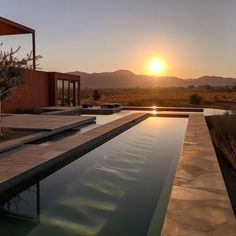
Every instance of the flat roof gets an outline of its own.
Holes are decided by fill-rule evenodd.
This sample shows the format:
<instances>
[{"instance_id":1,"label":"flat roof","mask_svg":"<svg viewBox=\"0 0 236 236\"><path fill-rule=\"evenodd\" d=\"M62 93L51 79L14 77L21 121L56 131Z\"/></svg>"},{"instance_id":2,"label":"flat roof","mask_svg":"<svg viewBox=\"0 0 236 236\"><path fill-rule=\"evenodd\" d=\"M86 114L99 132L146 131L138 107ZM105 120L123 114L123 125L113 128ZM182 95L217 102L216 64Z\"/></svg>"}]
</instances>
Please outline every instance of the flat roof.
<instances>
[{"instance_id":1,"label":"flat roof","mask_svg":"<svg viewBox=\"0 0 236 236\"><path fill-rule=\"evenodd\" d=\"M0 35L9 35L26 34L34 34L35 32L35 30L20 24L7 19L0 16Z\"/></svg>"}]
</instances>

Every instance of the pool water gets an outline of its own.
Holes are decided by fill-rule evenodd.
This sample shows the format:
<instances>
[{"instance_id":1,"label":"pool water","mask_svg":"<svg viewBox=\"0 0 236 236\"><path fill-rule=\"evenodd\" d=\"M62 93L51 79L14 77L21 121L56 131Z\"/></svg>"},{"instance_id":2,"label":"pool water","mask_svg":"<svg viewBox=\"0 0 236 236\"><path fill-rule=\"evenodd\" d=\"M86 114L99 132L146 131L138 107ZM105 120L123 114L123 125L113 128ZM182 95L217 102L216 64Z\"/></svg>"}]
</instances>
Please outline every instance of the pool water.
<instances>
[{"instance_id":1,"label":"pool water","mask_svg":"<svg viewBox=\"0 0 236 236\"><path fill-rule=\"evenodd\" d=\"M56 235L65 236L69 235L128 236L143 236L147 234L154 215L159 215L159 222L163 221L173 180L180 155L187 123L187 119L181 118L150 117L142 122L107 142L39 182L10 200L1 207L10 214L0 218L0 235L22 235L39 236ZM172 179L168 180L169 186L162 205L163 196L162 192L166 187L166 183L171 171ZM158 231L162 228L162 223L160 223ZM157 211L164 211L160 215Z\"/></svg>"}]
</instances>

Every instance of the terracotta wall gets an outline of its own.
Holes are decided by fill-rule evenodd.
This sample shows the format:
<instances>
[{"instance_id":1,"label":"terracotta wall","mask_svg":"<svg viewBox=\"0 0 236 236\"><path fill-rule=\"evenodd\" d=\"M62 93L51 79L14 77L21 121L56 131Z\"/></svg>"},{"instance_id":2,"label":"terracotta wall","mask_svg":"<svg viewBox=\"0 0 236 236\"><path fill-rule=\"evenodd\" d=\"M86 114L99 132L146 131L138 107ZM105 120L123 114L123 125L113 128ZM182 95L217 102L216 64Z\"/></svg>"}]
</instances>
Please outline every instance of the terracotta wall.
<instances>
[{"instance_id":1,"label":"terracotta wall","mask_svg":"<svg viewBox=\"0 0 236 236\"><path fill-rule=\"evenodd\" d=\"M12 89L12 94L8 102L2 102L2 111L5 113L10 113L17 112L17 110L38 107L57 106L56 91L56 83L57 79L61 79L73 81L78 81L80 86L80 77L78 76L62 73L53 72L33 71L26 71L25 76L25 81L24 85L17 87Z\"/></svg>"},{"instance_id":2,"label":"terracotta wall","mask_svg":"<svg viewBox=\"0 0 236 236\"><path fill-rule=\"evenodd\" d=\"M13 88L12 91L12 96L11 96L9 101L2 104L2 108L3 112L14 112L20 109L30 108L35 107L40 107L49 106L49 74L48 72L36 71L27 71L25 74L25 84L19 87Z\"/></svg>"}]
</instances>

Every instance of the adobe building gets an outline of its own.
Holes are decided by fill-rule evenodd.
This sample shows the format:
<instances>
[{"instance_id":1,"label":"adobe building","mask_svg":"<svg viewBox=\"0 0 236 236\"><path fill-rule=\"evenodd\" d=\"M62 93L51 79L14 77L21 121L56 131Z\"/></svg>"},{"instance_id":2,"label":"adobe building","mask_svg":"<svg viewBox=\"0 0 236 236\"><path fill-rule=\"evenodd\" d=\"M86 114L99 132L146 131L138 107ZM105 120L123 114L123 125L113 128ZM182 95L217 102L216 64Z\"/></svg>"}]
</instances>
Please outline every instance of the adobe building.
<instances>
[{"instance_id":1,"label":"adobe building","mask_svg":"<svg viewBox=\"0 0 236 236\"><path fill-rule=\"evenodd\" d=\"M0 16L0 35L9 35L27 34L31 35L32 39L33 66L33 70L26 71L25 76L25 82L23 86L16 87L11 90L12 94L8 102L2 102L2 112L15 112L18 110L23 110L29 108L38 107L36 108L51 106L76 106L80 104L80 76L63 73L51 72L37 71L36 68L35 55L36 57L35 34L35 30L19 24L4 18Z\"/></svg>"}]
</instances>

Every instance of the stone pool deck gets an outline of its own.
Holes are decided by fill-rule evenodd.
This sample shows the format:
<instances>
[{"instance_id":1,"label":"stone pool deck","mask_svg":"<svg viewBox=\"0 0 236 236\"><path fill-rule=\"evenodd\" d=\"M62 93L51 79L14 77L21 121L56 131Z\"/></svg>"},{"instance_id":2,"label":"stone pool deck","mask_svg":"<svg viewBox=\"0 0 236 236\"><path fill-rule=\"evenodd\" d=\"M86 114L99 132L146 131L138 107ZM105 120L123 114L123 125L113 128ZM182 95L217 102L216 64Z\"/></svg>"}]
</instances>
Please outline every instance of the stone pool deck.
<instances>
[{"instance_id":1,"label":"stone pool deck","mask_svg":"<svg viewBox=\"0 0 236 236\"><path fill-rule=\"evenodd\" d=\"M203 108L199 108L185 107L167 107L151 106L123 106L122 109L125 110L135 110L152 111L163 111L168 112L166 111L173 112L203 112L204 110Z\"/></svg>"},{"instance_id":2,"label":"stone pool deck","mask_svg":"<svg viewBox=\"0 0 236 236\"><path fill-rule=\"evenodd\" d=\"M162 236L186 236L205 235L220 236L225 235L236 236L236 222L214 150L204 116L203 114L190 114L181 156L172 191L162 232ZM0 193L2 197L6 192L6 198L13 189L20 188L26 183L30 185L54 171L74 160L89 150L101 144L130 127L151 116L185 117L189 114L183 113L184 109L180 114L174 113L149 114L142 112L137 112L93 129L84 133L70 136L56 142L48 146L29 144L25 144L14 152L0 159ZM84 117L75 116L71 119L69 116L43 115L37 115L35 122L31 123L28 116L32 115L12 115L8 122L9 128L13 121L13 116L15 120L15 127L21 129L30 123L32 129L38 131L40 127L50 132L54 130L60 130L62 126L67 128L76 125L73 119L77 120ZM59 117L65 121L59 121ZM21 120L16 119L21 116Z\"/></svg>"},{"instance_id":3,"label":"stone pool deck","mask_svg":"<svg viewBox=\"0 0 236 236\"><path fill-rule=\"evenodd\" d=\"M203 114L191 114L189 119L184 142L181 156L171 195L169 202L164 224L162 231L162 236L198 236L224 236L222 235L232 236L236 236L236 222L221 172L210 136L205 119Z\"/></svg>"},{"instance_id":4,"label":"stone pool deck","mask_svg":"<svg viewBox=\"0 0 236 236\"><path fill-rule=\"evenodd\" d=\"M42 138L76 127L84 125L95 122L96 118L95 117L77 116L68 116L46 115L41 115L19 114L14 114L3 117L2 116L1 127L27 131L35 131L35 133L27 135L0 143L0 153L4 152L11 149L21 146L26 143L31 142L37 139Z\"/></svg>"},{"instance_id":5,"label":"stone pool deck","mask_svg":"<svg viewBox=\"0 0 236 236\"><path fill-rule=\"evenodd\" d=\"M26 130L33 130L38 131L38 130L42 131L63 130L71 128L91 122L96 119L94 118L96 117L76 116L71 116L49 115L41 115L21 114L14 114L3 117L2 118L1 127L8 128Z\"/></svg>"},{"instance_id":6,"label":"stone pool deck","mask_svg":"<svg viewBox=\"0 0 236 236\"><path fill-rule=\"evenodd\" d=\"M84 133L70 136L56 142L48 146L36 145L25 145L19 150L9 155L4 158L0 159L0 192L1 196L8 194L14 189L19 188L19 186L26 183L29 184L37 179L42 177L49 172L53 172L58 166L58 169L63 166L76 159L81 155L95 147L106 141L145 119L149 117L148 113L134 113L93 129Z\"/></svg>"}]
</instances>

